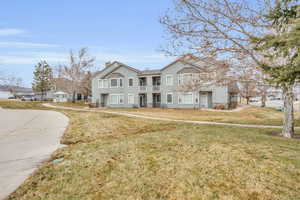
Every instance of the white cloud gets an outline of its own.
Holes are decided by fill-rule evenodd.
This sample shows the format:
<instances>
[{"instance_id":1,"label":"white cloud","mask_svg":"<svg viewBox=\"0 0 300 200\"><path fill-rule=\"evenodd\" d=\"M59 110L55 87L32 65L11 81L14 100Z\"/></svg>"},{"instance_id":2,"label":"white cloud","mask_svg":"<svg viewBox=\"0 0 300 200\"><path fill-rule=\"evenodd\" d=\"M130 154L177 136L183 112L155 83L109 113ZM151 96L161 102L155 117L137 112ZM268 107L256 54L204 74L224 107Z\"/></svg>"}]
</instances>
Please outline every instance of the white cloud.
<instances>
[{"instance_id":1,"label":"white cloud","mask_svg":"<svg viewBox=\"0 0 300 200\"><path fill-rule=\"evenodd\" d=\"M0 47L8 47L25 48L51 48L60 47L60 45L53 44L37 43L20 42L0 42Z\"/></svg>"},{"instance_id":2,"label":"white cloud","mask_svg":"<svg viewBox=\"0 0 300 200\"><path fill-rule=\"evenodd\" d=\"M161 68L172 60L172 58L169 58L161 54L149 53L122 53L118 54L110 53L97 53L96 56L96 60L101 62L114 61L118 61L129 65L133 65L133 67L141 68L141 69L150 67Z\"/></svg>"},{"instance_id":3,"label":"white cloud","mask_svg":"<svg viewBox=\"0 0 300 200\"><path fill-rule=\"evenodd\" d=\"M30 53L26 53L22 55L12 55L0 56L0 63L3 64L35 64L40 61L42 60L46 60L47 62L51 64L64 63L68 61L68 59L67 54L62 54L50 52L46 53L48 52L39 53L41 52L32 52Z\"/></svg>"},{"instance_id":4,"label":"white cloud","mask_svg":"<svg viewBox=\"0 0 300 200\"><path fill-rule=\"evenodd\" d=\"M97 53L92 53L91 51L90 55L96 57L95 68L100 68L104 67L104 63L110 61L118 61L139 69L152 68L162 68L167 64L174 60L174 58L170 58L166 57L162 54L156 53L155 52L149 53L144 52L142 53L136 53L132 52L126 53L109 53L105 52ZM45 60L51 64L55 65L61 63L69 63L69 52L62 53L54 52L46 52L32 51L30 52L24 52L12 55L13 54L7 55L0 55L0 64L30 64L34 65L41 60Z\"/></svg>"},{"instance_id":5,"label":"white cloud","mask_svg":"<svg viewBox=\"0 0 300 200\"><path fill-rule=\"evenodd\" d=\"M0 30L0 36L12 36L24 34L26 33L26 31L21 29L9 28L3 28L1 29Z\"/></svg>"}]
</instances>

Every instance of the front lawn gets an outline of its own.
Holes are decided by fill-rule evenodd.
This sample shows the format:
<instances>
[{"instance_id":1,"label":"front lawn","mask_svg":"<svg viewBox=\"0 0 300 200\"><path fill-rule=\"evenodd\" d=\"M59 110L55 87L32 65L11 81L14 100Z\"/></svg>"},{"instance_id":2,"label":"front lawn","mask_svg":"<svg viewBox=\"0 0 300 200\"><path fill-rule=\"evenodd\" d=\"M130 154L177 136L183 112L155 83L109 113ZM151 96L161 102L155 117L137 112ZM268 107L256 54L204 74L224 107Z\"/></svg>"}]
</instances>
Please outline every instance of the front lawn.
<instances>
[{"instance_id":1,"label":"front lawn","mask_svg":"<svg viewBox=\"0 0 300 200\"><path fill-rule=\"evenodd\" d=\"M169 118L172 119L184 120L207 121L217 122L234 123L246 124L269 125L282 125L283 121L283 112L277 111L272 108L264 108L253 106L237 112L231 112L213 111L193 109L172 109L150 108L143 108L121 109L109 109L109 110L129 113L155 117ZM300 121L296 120L296 125L300 125ZM295 119L299 118L295 113Z\"/></svg>"},{"instance_id":2,"label":"front lawn","mask_svg":"<svg viewBox=\"0 0 300 200\"><path fill-rule=\"evenodd\" d=\"M246 128L222 126L200 125L154 121L100 113L68 111L61 111L70 117L70 125L61 141L69 146L55 152L49 161L45 163L20 187L8 199L48 200L52 199L59 200L110 199L119 200L130 199L134 200L139 199L151 200L162 199L182 200L199 199L296 199L300 199L300 140L275 137L268 135L280 130ZM59 158L64 158L59 162L51 162Z\"/></svg>"}]
</instances>

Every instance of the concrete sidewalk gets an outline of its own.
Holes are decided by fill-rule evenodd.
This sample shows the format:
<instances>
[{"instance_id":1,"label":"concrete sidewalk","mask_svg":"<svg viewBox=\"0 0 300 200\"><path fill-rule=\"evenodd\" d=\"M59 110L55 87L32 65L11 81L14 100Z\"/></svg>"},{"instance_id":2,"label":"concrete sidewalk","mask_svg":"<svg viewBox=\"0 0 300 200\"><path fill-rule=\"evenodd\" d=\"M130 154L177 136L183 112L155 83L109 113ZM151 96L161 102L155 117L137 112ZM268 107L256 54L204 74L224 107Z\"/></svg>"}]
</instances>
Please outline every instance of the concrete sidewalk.
<instances>
[{"instance_id":1,"label":"concrete sidewalk","mask_svg":"<svg viewBox=\"0 0 300 200\"><path fill-rule=\"evenodd\" d=\"M129 117L132 117L146 119L154 120L167 121L175 122L188 123L196 124L215 125L234 126L239 127L258 128L263 128L278 129L282 129L282 126L263 125L247 124L227 123L218 122L202 121L183 120L179 120L166 118L155 117L140 115L127 113L125 112L120 112L108 111L104 109L103 110L97 109L98 110L94 109L75 108L60 106L56 106L49 104L42 104L45 106L51 108L61 109L78 111L91 112L95 112L112 114L121 115ZM300 129L300 127L295 127L295 129Z\"/></svg>"},{"instance_id":2,"label":"concrete sidewalk","mask_svg":"<svg viewBox=\"0 0 300 200\"><path fill-rule=\"evenodd\" d=\"M49 157L56 149L60 147L60 138L63 134L68 124L69 119L64 115L58 112L52 111L28 110L12 110L0 109L0 199L3 199L12 192L20 185L24 182L24 181L39 165L43 161L49 158Z\"/></svg>"}]
</instances>

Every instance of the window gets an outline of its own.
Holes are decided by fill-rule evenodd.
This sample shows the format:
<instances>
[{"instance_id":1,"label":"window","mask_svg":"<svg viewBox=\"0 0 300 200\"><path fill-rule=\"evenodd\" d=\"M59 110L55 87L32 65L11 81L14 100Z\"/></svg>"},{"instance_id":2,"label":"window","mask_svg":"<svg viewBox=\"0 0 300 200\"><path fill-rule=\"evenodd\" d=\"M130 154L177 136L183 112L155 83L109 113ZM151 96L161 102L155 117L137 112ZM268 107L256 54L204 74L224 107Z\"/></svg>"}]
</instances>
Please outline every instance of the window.
<instances>
[{"instance_id":1,"label":"window","mask_svg":"<svg viewBox=\"0 0 300 200\"><path fill-rule=\"evenodd\" d=\"M119 79L119 85L121 89L123 86L123 79Z\"/></svg>"},{"instance_id":2,"label":"window","mask_svg":"<svg viewBox=\"0 0 300 200\"><path fill-rule=\"evenodd\" d=\"M133 86L133 78L129 78L128 81L128 86L131 87Z\"/></svg>"},{"instance_id":3,"label":"window","mask_svg":"<svg viewBox=\"0 0 300 200\"><path fill-rule=\"evenodd\" d=\"M128 104L134 104L134 94L128 94Z\"/></svg>"},{"instance_id":4,"label":"window","mask_svg":"<svg viewBox=\"0 0 300 200\"><path fill-rule=\"evenodd\" d=\"M112 78L114 79L110 79L110 87L113 88L118 88L118 87L122 88L123 86L123 79L121 78Z\"/></svg>"},{"instance_id":5,"label":"window","mask_svg":"<svg viewBox=\"0 0 300 200\"><path fill-rule=\"evenodd\" d=\"M189 94L179 94L178 96L178 100L179 104L193 104L193 94L191 93L187 93Z\"/></svg>"},{"instance_id":6,"label":"window","mask_svg":"<svg viewBox=\"0 0 300 200\"><path fill-rule=\"evenodd\" d=\"M103 88L108 88L108 81L109 80L105 79L103 81Z\"/></svg>"},{"instance_id":7,"label":"window","mask_svg":"<svg viewBox=\"0 0 300 200\"><path fill-rule=\"evenodd\" d=\"M181 85L186 84L192 81L194 76L193 75L192 73L186 73L182 74L179 74L178 77L178 85Z\"/></svg>"},{"instance_id":8,"label":"window","mask_svg":"<svg viewBox=\"0 0 300 200\"><path fill-rule=\"evenodd\" d=\"M119 99L118 101L119 98L119 95L113 94L111 94L110 97L110 104L118 104Z\"/></svg>"},{"instance_id":9,"label":"window","mask_svg":"<svg viewBox=\"0 0 300 200\"><path fill-rule=\"evenodd\" d=\"M108 88L108 80L106 79L99 79L98 86L100 88Z\"/></svg>"},{"instance_id":10,"label":"window","mask_svg":"<svg viewBox=\"0 0 300 200\"><path fill-rule=\"evenodd\" d=\"M110 85L113 89L114 88L118 87L118 79L111 79L110 81Z\"/></svg>"},{"instance_id":11,"label":"window","mask_svg":"<svg viewBox=\"0 0 300 200\"><path fill-rule=\"evenodd\" d=\"M98 86L98 88L103 88L103 80L101 79L99 79Z\"/></svg>"},{"instance_id":12,"label":"window","mask_svg":"<svg viewBox=\"0 0 300 200\"><path fill-rule=\"evenodd\" d=\"M172 104L173 102L173 94L171 93L167 93L167 104Z\"/></svg>"},{"instance_id":13,"label":"window","mask_svg":"<svg viewBox=\"0 0 300 200\"><path fill-rule=\"evenodd\" d=\"M109 99L109 103L112 104L124 104L124 94L110 94Z\"/></svg>"},{"instance_id":14,"label":"window","mask_svg":"<svg viewBox=\"0 0 300 200\"><path fill-rule=\"evenodd\" d=\"M173 76L171 75L166 75L166 85L168 86L172 86L173 84Z\"/></svg>"}]
</instances>

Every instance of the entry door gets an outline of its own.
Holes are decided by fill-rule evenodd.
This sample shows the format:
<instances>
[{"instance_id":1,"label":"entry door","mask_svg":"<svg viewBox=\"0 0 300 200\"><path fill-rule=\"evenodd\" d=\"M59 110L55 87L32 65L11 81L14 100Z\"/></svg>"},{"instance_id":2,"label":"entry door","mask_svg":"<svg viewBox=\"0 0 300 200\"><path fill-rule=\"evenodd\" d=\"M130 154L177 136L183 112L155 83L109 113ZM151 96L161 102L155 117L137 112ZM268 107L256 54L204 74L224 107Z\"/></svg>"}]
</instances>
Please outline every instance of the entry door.
<instances>
[{"instance_id":1,"label":"entry door","mask_svg":"<svg viewBox=\"0 0 300 200\"><path fill-rule=\"evenodd\" d=\"M101 107L106 107L107 106L108 98L108 94L102 94L101 97Z\"/></svg>"},{"instance_id":2,"label":"entry door","mask_svg":"<svg viewBox=\"0 0 300 200\"><path fill-rule=\"evenodd\" d=\"M208 94L206 93L200 93L200 108L208 108Z\"/></svg>"},{"instance_id":3,"label":"entry door","mask_svg":"<svg viewBox=\"0 0 300 200\"><path fill-rule=\"evenodd\" d=\"M146 107L147 102L146 97L147 96L143 94L141 95L140 95L139 99L140 97L140 107Z\"/></svg>"}]
</instances>

